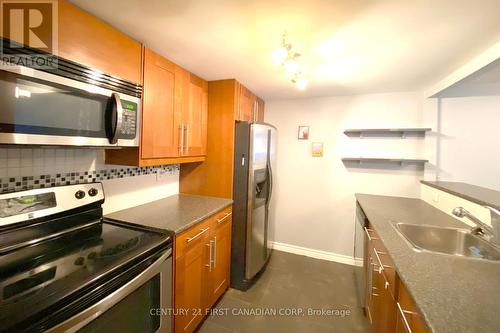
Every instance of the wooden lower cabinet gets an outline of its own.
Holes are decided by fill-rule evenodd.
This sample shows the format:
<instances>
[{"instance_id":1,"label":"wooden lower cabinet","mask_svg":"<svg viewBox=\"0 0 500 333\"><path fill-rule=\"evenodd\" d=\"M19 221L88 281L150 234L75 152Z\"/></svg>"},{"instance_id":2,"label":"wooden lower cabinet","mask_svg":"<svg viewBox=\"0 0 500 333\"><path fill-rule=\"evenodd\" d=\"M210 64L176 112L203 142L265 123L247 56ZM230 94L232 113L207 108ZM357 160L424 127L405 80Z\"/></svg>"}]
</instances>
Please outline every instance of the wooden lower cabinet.
<instances>
[{"instance_id":1,"label":"wooden lower cabinet","mask_svg":"<svg viewBox=\"0 0 500 333\"><path fill-rule=\"evenodd\" d=\"M230 272L231 248L231 232L232 228L231 219L231 211L224 211L223 213L216 215L216 216L213 222L214 227L213 228L213 267L210 280L209 293L208 297L210 301L209 308L222 295L229 286Z\"/></svg>"},{"instance_id":2,"label":"wooden lower cabinet","mask_svg":"<svg viewBox=\"0 0 500 333\"><path fill-rule=\"evenodd\" d=\"M231 207L222 211L182 233L176 237L175 254L174 304L175 308L174 323L174 332L193 332L205 317L208 311L223 294L229 286L231 240Z\"/></svg>"},{"instance_id":3,"label":"wooden lower cabinet","mask_svg":"<svg viewBox=\"0 0 500 333\"><path fill-rule=\"evenodd\" d=\"M366 275L367 286L366 289L366 302L365 306L368 318L371 323L373 333L422 333L427 332L427 327L418 313L415 305L405 286L400 280L396 273L394 264L388 253L374 229L369 226L366 231L366 242L367 248L365 252L365 263L367 264Z\"/></svg>"}]
</instances>

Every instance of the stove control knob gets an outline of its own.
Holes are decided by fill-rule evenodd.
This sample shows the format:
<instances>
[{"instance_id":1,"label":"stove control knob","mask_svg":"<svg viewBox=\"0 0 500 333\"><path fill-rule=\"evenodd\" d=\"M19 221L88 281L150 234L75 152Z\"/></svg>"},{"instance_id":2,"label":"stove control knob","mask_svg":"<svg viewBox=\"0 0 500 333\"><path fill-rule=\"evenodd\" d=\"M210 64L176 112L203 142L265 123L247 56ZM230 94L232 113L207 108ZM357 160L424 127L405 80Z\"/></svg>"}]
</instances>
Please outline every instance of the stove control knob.
<instances>
[{"instance_id":1,"label":"stove control knob","mask_svg":"<svg viewBox=\"0 0 500 333\"><path fill-rule=\"evenodd\" d=\"M74 261L74 265L81 266L85 263L85 259L83 257L79 257Z\"/></svg>"},{"instance_id":2,"label":"stove control knob","mask_svg":"<svg viewBox=\"0 0 500 333\"><path fill-rule=\"evenodd\" d=\"M97 195L98 194L98 190L95 188L90 188L88 192L89 196L93 197Z\"/></svg>"},{"instance_id":3,"label":"stove control knob","mask_svg":"<svg viewBox=\"0 0 500 333\"><path fill-rule=\"evenodd\" d=\"M79 190L75 193L75 197L78 199L83 199L85 197L86 193L84 191L80 190Z\"/></svg>"}]
</instances>

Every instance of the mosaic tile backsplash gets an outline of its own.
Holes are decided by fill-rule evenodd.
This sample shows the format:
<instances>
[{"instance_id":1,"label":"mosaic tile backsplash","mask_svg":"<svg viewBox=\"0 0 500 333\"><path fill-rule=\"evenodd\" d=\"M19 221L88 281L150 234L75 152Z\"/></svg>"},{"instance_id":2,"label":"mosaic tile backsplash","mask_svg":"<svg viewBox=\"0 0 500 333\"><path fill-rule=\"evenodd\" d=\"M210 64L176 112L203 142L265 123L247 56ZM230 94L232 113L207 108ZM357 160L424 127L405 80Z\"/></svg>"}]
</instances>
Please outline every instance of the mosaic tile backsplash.
<instances>
[{"instance_id":1,"label":"mosaic tile backsplash","mask_svg":"<svg viewBox=\"0 0 500 333\"><path fill-rule=\"evenodd\" d=\"M152 174L159 172L179 173L179 165L170 165L151 167L133 167L110 165L104 164L104 149L76 149L54 148L41 149L21 148L0 148L0 193L5 193L24 190L99 181Z\"/></svg>"}]
</instances>

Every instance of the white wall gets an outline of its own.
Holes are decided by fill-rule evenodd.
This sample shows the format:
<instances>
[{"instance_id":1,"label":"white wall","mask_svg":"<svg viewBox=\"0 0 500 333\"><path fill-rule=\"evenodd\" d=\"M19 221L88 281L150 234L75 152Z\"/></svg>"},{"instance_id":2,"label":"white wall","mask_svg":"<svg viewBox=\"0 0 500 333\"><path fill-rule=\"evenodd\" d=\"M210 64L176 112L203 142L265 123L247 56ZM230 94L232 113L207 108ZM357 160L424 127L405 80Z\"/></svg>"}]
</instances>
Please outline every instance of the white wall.
<instances>
[{"instance_id":1,"label":"white wall","mask_svg":"<svg viewBox=\"0 0 500 333\"><path fill-rule=\"evenodd\" d=\"M323 98L267 102L265 120L278 128L277 168L274 195L276 234L276 242L339 254L351 256L353 251L355 192L412 197L419 197L419 182L423 175L423 170L413 167L394 167L382 168L376 167L348 168L342 163L341 158L350 156L397 157L424 157L425 140L416 138L374 138L356 139L345 136L342 132L348 128L371 128L416 127L423 126L422 99L419 94L409 93L393 93L356 96ZM324 141L324 157L311 157L311 145L313 141ZM297 141L297 129L298 125L310 125L310 139L306 141Z\"/></svg>"},{"instance_id":2,"label":"white wall","mask_svg":"<svg viewBox=\"0 0 500 333\"><path fill-rule=\"evenodd\" d=\"M103 207L105 214L132 207L174 195L179 193L179 173L177 171L158 181L156 175L144 175L140 176L109 180L103 181L103 184L106 197Z\"/></svg>"},{"instance_id":3,"label":"white wall","mask_svg":"<svg viewBox=\"0 0 500 333\"><path fill-rule=\"evenodd\" d=\"M500 178L499 174L500 166L500 136L499 132L500 116L500 96L485 96L481 97L441 98L439 106L437 101L428 101L426 108L426 117L437 125L440 117L440 133L436 138L430 137L426 138L429 153L432 153L432 148L439 144L439 148L433 158L433 162L438 169L426 171L426 180L436 180L436 175L439 180L450 181L460 181L493 189L500 190Z\"/></svg>"},{"instance_id":4,"label":"white wall","mask_svg":"<svg viewBox=\"0 0 500 333\"><path fill-rule=\"evenodd\" d=\"M64 177L66 173L78 172L81 176L85 171L116 170L122 170L123 178L108 179L102 180L106 198L103 208L105 214L135 206L156 200L179 193L179 167L160 168L167 171L159 178L154 171L138 172L139 168L111 165L105 165L104 160L104 149L50 148L0 148L0 185L6 184L10 187L17 182L21 182L23 178L33 176L36 180L41 175L50 175L50 178L55 178L57 184L60 179L57 175ZM33 179L28 181L28 185L33 185ZM13 178L16 182L10 182ZM140 175L140 173L149 173ZM66 177L68 181L70 177Z\"/></svg>"}]
</instances>

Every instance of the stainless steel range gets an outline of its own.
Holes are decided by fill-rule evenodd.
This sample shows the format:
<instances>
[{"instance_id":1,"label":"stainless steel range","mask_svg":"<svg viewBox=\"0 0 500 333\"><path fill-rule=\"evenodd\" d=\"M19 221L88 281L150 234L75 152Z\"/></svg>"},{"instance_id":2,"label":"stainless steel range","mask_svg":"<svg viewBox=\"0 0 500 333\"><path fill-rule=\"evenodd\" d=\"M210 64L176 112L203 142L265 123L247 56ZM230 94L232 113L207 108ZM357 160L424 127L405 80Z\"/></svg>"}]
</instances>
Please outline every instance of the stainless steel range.
<instances>
[{"instance_id":1,"label":"stainless steel range","mask_svg":"<svg viewBox=\"0 0 500 333\"><path fill-rule=\"evenodd\" d=\"M26 191L0 195L0 332L171 332L171 316L158 316L156 310L171 308L172 254L172 235L123 222L109 221L103 218L101 205L105 201L101 183L92 183Z\"/></svg>"}]
</instances>

